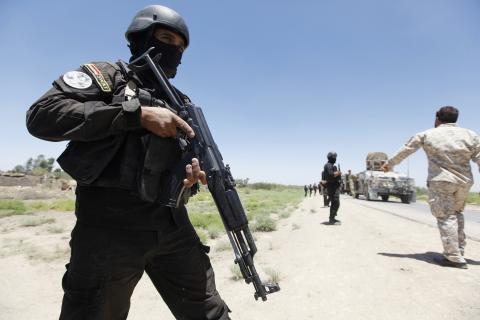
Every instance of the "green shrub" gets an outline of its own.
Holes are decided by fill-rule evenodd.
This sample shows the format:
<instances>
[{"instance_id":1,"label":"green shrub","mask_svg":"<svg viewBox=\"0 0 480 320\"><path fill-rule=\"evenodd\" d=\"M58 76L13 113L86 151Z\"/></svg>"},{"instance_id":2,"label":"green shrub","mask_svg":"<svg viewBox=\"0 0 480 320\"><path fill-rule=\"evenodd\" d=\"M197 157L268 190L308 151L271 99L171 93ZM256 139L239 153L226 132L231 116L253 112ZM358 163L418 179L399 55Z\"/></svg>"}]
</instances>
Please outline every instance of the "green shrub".
<instances>
[{"instance_id":1,"label":"green shrub","mask_svg":"<svg viewBox=\"0 0 480 320\"><path fill-rule=\"evenodd\" d=\"M470 192L467 198L467 203L472 204L480 204L480 194L475 192Z\"/></svg>"},{"instance_id":2,"label":"green shrub","mask_svg":"<svg viewBox=\"0 0 480 320\"><path fill-rule=\"evenodd\" d=\"M222 227L216 224L215 224L207 226L207 230L208 234L211 239L215 239L219 237L220 235L224 233L224 229L223 225Z\"/></svg>"},{"instance_id":3,"label":"green shrub","mask_svg":"<svg viewBox=\"0 0 480 320\"><path fill-rule=\"evenodd\" d=\"M292 212L288 211L284 210L285 211L282 211L279 215L280 218L284 219L290 217L291 213Z\"/></svg>"},{"instance_id":4,"label":"green shrub","mask_svg":"<svg viewBox=\"0 0 480 320\"><path fill-rule=\"evenodd\" d=\"M27 212L27 208L24 202L19 200L8 200L0 199L0 218L15 215L19 215L26 214Z\"/></svg>"},{"instance_id":5,"label":"green shrub","mask_svg":"<svg viewBox=\"0 0 480 320\"><path fill-rule=\"evenodd\" d=\"M254 231L272 231L276 229L276 222L270 218L270 214L277 214L282 218L288 217L294 209L303 199L300 187L292 186L287 186L269 183L254 183L236 189ZM188 208L190 220L196 229L201 229L208 232L209 238L215 238L224 233L224 228L219 214L210 193L202 188L201 192L191 198L187 206Z\"/></svg>"},{"instance_id":6,"label":"green shrub","mask_svg":"<svg viewBox=\"0 0 480 320\"><path fill-rule=\"evenodd\" d=\"M260 189L267 190L271 190L285 187L283 186L278 184L272 183L258 182L256 183L252 183L247 186L250 188L256 190Z\"/></svg>"},{"instance_id":7,"label":"green shrub","mask_svg":"<svg viewBox=\"0 0 480 320\"><path fill-rule=\"evenodd\" d=\"M235 179L235 183L237 188L243 188L248 186L249 178L245 178L247 179Z\"/></svg>"},{"instance_id":8,"label":"green shrub","mask_svg":"<svg viewBox=\"0 0 480 320\"><path fill-rule=\"evenodd\" d=\"M59 211L74 211L75 209L75 200L71 199L60 199L52 202L52 204L50 210Z\"/></svg>"},{"instance_id":9,"label":"green shrub","mask_svg":"<svg viewBox=\"0 0 480 320\"><path fill-rule=\"evenodd\" d=\"M71 199L57 199L59 200L49 201L37 201L33 202L28 205L31 210L38 211L74 211L75 207L75 200Z\"/></svg>"},{"instance_id":10,"label":"green shrub","mask_svg":"<svg viewBox=\"0 0 480 320\"><path fill-rule=\"evenodd\" d=\"M37 167L35 168L29 173L35 176L40 176L44 175L48 173L48 170L45 168Z\"/></svg>"},{"instance_id":11,"label":"green shrub","mask_svg":"<svg viewBox=\"0 0 480 320\"><path fill-rule=\"evenodd\" d=\"M265 232L269 232L277 230L276 229L276 221L272 219L269 215L260 215L256 217L252 227L253 232L254 231Z\"/></svg>"},{"instance_id":12,"label":"green shrub","mask_svg":"<svg viewBox=\"0 0 480 320\"><path fill-rule=\"evenodd\" d=\"M217 213L190 213L189 216L191 222L194 227L199 227L205 229L212 226L216 226L221 227L222 223L220 215Z\"/></svg>"}]
</instances>

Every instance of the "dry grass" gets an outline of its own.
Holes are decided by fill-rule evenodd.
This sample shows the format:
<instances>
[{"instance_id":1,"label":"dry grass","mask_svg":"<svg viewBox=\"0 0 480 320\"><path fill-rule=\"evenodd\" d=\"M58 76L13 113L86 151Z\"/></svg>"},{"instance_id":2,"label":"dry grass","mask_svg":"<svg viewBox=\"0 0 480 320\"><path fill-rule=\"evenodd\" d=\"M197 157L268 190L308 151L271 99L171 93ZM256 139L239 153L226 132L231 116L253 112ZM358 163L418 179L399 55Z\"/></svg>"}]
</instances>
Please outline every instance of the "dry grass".
<instances>
[{"instance_id":1,"label":"dry grass","mask_svg":"<svg viewBox=\"0 0 480 320\"><path fill-rule=\"evenodd\" d=\"M55 225L49 225L46 230L47 230L48 233L57 234L65 232L65 228L61 226Z\"/></svg>"},{"instance_id":2,"label":"dry grass","mask_svg":"<svg viewBox=\"0 0 480 320\"><path fill-rule=\"evenodd\" d=\"M53 218L35 217L36 218L32 218L26 219L20 223L20 226L23 227L34 227L45 224L50 224L55 222L55 219Z\"/></svg>"},{"instance_id":3,"label":"dry grass","mask_svg":"<svg viewBox=\"0 0 480 320\"><path fill-rule=\"evenodd\" d=\"M214 247L215 251L217 252L221 252L225 251L230 250L232 249L231 245L229 241L217 241L217 242Z\"/></svg>"},{"instance_id":4,"label":"dry grass","mask_svg":"<svg viewBox=\"0 0 480 320\"><path fill-rule=\"evenodd\" d=\"M241 272L240 268L237 264L230 266L231 275L230 279L234 281L238 281L243 279L243 276Z\"/></svg>"},{"instance_id":5,"label":"dry grass","mask_svg":"<svg viewBox=\"0 0 480 320\"><path fill-rule=\"evenodd\" d=\"M267 280L266 281L270 283L279 283L279 282L281 279L281 274L277 271L272 268L265 268L264 271L267 276Z\"/></svg>"}]
</instances>

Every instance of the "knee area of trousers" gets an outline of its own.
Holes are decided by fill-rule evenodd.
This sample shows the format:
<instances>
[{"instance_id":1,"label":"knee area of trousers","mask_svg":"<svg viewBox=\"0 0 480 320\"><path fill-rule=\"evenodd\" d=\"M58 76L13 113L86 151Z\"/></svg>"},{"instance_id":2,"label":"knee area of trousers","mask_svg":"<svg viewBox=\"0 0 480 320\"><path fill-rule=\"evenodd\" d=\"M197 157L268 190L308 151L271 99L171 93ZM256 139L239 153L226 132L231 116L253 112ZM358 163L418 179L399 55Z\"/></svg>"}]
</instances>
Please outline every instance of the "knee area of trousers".
<instances>
[{"instance_id":1,"label":"knee area of trousers","mask_svg":"<svg viewBox=\"0 0 480 320\"><path fill-rule=\"evenodd\" d=\"M69 268L67 264L67 270L62 279L62 285L66 299L76 304L100 305L103 302L104 278L93 274L89 275L85 275L75 272Z\"/></svg>"}]
</instances>

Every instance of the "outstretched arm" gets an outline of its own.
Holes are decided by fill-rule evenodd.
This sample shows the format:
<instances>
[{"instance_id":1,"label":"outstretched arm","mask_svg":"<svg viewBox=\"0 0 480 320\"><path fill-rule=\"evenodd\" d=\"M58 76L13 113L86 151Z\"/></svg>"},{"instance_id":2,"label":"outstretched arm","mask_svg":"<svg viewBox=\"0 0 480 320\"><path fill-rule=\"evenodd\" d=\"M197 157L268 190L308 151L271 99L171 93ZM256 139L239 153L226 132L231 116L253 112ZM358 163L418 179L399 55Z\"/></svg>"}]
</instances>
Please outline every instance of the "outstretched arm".
<instances>
[{"instance_id":1,"label":"outstretched arm","mask_svg":"<svg viewBox=\"0 0 480 320\"><path fill-rule=\"evenodd\" d=\"M388 171L403 161L407 157L418 150L419 148L423 146L424 138L423 134L419 133L414 136L391 158L381 167L386 171Z\"/></svg>"}]
</instances>

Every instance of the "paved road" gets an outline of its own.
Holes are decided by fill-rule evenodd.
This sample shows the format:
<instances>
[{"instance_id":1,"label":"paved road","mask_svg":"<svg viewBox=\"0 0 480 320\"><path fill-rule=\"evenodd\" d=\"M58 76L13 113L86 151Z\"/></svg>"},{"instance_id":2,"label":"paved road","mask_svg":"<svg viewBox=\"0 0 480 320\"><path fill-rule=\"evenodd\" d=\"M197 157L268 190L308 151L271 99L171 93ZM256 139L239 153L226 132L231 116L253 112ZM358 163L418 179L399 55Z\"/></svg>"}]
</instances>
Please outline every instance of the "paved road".
<instances>
[{"instance_id":1,"label":"paved road","mask_svg":"<svg viewBox=\"0 0 480 320\"><path fill-rule=\"evenodd\" d=\"M354 199L345 195L342 200L347 201L352 201L362 206L378 210L387 213L403 217L407 219L430 225L436 227L436 221L431 214L428 204L424 202L419 202L408 204L404 204L395 198L388 202L376 201L368 201L361 199ZM465 229L468 237L472 240L480 241L480 207L474 206L468 206L464 212L466 223Z\"/></svg>"}]
</instances>

